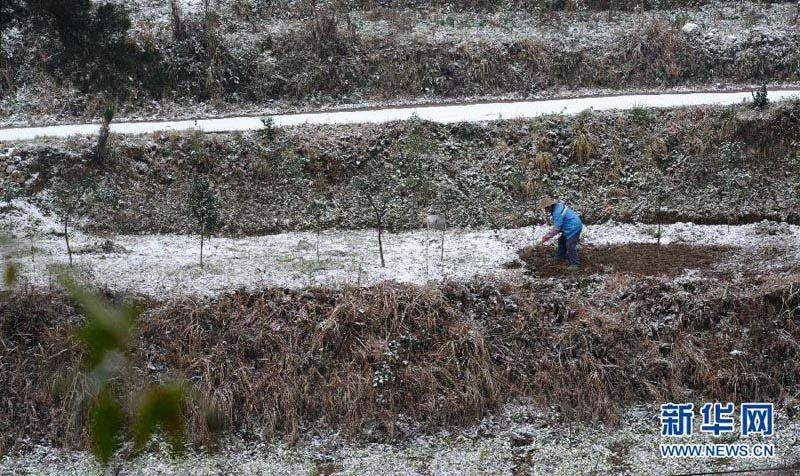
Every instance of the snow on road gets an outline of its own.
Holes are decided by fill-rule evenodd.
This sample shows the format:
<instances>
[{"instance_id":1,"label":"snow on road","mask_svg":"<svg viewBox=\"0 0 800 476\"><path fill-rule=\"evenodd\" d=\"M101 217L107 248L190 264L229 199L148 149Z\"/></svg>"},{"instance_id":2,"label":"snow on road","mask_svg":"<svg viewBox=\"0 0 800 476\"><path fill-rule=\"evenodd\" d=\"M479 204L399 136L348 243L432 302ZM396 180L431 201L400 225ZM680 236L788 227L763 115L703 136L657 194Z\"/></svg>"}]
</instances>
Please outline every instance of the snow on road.
<instances>
[{"instance_id":1,"label":"snow on road","mask_svg":"<svg viewBox=\"0 0 800 476\"><path fill-rule=\"evenodd\" d=\"M454 105L406 107L278 115L272 116L275 125L281 127L309 124L340 124L379 123L397 120L405 120L415 116L421 119L444 123L485 121L503 119L529 118L551 114L576 114L585 110L624 110L639 106L657 108L704 105L716 104L721 105L735 104L751 100L751 92L703 92L693 93L643 94L511 102L501 102ZM257 130L264 127L260 116L242 116L214 119L111 123L112 132L122 134L139 134L166 131L199 130L206 132L219 132ZM99 124L79 124L38 127L0 129L0 141L29 140L38 137L66 137L76 135L93 135L98 132ZM800 97L800 90L771 90L769 94L770 100L777 101Z\"/></svg>"},{"instance_id":2,"label":"snow on road","mask_svg":"<svg viewBox=\"0 0 800 476\"><path fill-rule=\"evenodd\" d=\"M372 230L326 230L321 233L319 264L316 251L316 234L312 232L295 232L264 236L233 238L214 238L206 242L203 269L199 267L199 237L183 235L127 235L99 237L76 233L71 237L75 266L90 279L117 291L163 296L178 293L209 295L241 288L283 287L290 288L323 285L368 285L387 280L411 283L433 282L448 278L469 279L475 276L512 275L520 271L506 269L503 264L517 259L517 250L533 243L547 231L545 226L513 229L489 230L451 230L446 233L444 261L440 261L440 234L423 230L384 234L386 268L380 266L376 233ZM63 238L54 235L59 225L15 200L16 208L8 217L18 241L14 250L3 252L18 263L23 277L36 285L45 286L52 282L54 269L66 265L67 257ZM727 244L744 247L780 245L800 239L800 226L774 225L779 233L772 235L765 233L762 224L736 226L679 224L664 226L662 242L686 242L700 244ZM584 243L607 244L655 241L655 225L609 223L586 227L582 239ZM123 249L104 253L95 245L108 238Z\"/></svg>"}]
</instances>

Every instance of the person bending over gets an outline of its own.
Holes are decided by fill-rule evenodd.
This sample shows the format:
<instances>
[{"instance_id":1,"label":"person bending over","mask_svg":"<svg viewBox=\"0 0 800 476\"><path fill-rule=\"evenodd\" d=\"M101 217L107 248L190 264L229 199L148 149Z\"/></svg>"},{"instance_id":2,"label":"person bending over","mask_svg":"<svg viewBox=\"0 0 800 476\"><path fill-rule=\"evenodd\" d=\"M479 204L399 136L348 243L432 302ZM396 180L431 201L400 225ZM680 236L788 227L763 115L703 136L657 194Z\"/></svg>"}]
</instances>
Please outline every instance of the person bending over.
<instances>
[{"instance_id":1,"label":"person bending over","mask_svg":"<svg viewBox=\"0 0 800 476\"><path fill-rule=\"evenodd\" d=\"M559 260L569 259L570 265L580 266L580 259L578 254L577 247L582 229L582 223L580 218L576 212L563 203L550 198L545 198L540 201L540 206L546 210L551 216L552 227L540 242L545 243L555 236L560 234L558 242L558 248L555 257Z\"/></svg>"}]
</instances>

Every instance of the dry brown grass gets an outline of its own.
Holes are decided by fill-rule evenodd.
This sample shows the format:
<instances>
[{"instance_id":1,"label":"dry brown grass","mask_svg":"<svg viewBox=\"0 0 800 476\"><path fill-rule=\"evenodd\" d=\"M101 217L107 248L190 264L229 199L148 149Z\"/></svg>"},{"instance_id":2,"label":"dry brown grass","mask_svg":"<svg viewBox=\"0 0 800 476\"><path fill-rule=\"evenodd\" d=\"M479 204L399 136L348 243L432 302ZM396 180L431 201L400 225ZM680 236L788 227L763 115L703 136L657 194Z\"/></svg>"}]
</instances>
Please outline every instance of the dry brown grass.
<instances>
[{"instance_id":1,"label":"dry brown grass","mask_svg":"<svg viewBox=\"0 0 800 476\"><path fill-rule=\"evenodd\" d=\"M676 27L664 19L656 18L629 35L619 46L618 50L613 51L601 59L602 67L598 67L598 71L604 71L603 75L597 79L599 84L614 84L618 87L633 82L642 82L661 85L673 85L689 78L705 75L702 62L698 60L698 54ZM613 75L607 71L614 71Z\"/></svg>"},{"instance_id":2,"label":"dry brown grass","mask_svg":"<svg viewBox=\"0 0 800 476\"><path fill-rule=\"evenodd\" d=\"M543 172L550 172L553 170L552 155L547 152L539 151L535 154L533 162L535 167L539 170Z\"/></svg>"},{"instance_id":3,"label":"dry brown grass","mask_svg":"<svg viewBox=\"0 0 800 476\"><path fill-rule=\"evenodd\" d=\"M669 148L665 140L657 135L652 135L647 141L645 145L645 152L648 158L652 160L656 160L665 158L669 152Z\"/></svg>"},{"instance_id":4,"label":"dry brown grass","mask_svg":"<svg viewBox=\"0 0 800 476\"><path fill-rule=\"evenodd\" d=\"M240 98L255 101L267 99L318 99L324 97L356 96L373 99L394 99L428 94L446 97L501 94L516 91L538 91L554 87L617 88L668 86L693 82L710 82L733 77L741 82L791 80L797 75L788 58L779 65L761 64L769 55L759 46L750 47L735 57L711 54L686 39L679 29L665 19L655 19L621 37L600 54L589 48L564 48L561 44L534 38L520 38L508 43L429 41L407 34L379 37L368 35L357 36L347 12L320 8L306 20L306 27L274 38L272 48L277 61L259 66L250 63L229 65L238 72L238 83L226 86ZM378 10L370 15L387 15L398 32L411 29L400 17L392 21L394 9Z\"/></svg>"},{"instance_id":5,"label":"dry brown grass","mask_svg":"<svg viewBox=\"0 0 800 476\"><path fill-rule=\"evenodd\" d=\"M582 128L577 130L576 130L572 145L572 155L579 163L584 163L593 157L598 151L600 147L600 142L596 136Z\"/></svg>"},{"instance_id":6,"label":"dry brown grass","mask_svg":"<svg viewBox=\"0 0 800 476\"><path fill-rule=\"evenodd\" d=\"M423 430L471 423L517 396L530 396L543 406L556 408L564 417L615 422L621 408L633 402L702 396L713 399L797 402L800 382L799 275L773 282L744 286L710 282L676 285L652 280L611 278L598 292L578 291L566 298L554 283L540 283L521 288L499 283L445 284L439 287L387 284L365 289L237 292L212 299L181 298L162 303L151 302L139 325L139 334L130 359L136 369L120 386L139 386L146 380L180 377L192 383L201 402L187 411L194 440L208 441L208 406L213 406L226 427L252 435L283 435L289 442L315 427L337 428L350 435L383 440L405 436L409 421ZM78 320L70 304L59 293L3 293L0 308L2 328L0 401L6 402L0 426L0 452L19 445L23 436L72 447L84 443L75 374L80 353L70 335ZM733 348L747 351L747 359L730 354Z\"/></svg>"}]
</instances>

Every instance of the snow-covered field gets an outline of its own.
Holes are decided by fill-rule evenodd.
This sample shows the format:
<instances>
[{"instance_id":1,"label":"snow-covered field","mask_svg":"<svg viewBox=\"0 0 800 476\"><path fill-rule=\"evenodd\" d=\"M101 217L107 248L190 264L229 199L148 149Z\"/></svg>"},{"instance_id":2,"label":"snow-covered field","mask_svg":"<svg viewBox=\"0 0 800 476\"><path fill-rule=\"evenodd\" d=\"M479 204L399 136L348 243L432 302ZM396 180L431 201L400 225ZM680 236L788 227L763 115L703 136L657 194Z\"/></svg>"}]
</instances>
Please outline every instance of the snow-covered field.
<instances>
[{"instance_id":1,"label":"snow-covered field","mask_svg":"<svg viewBox=\"0 0 800 476\"><path fill-rule=\"evenodd\" d=\"M291 447L281 443L263 444L229 442L227 448L218 454L191 454L182 459L172 459L164 453L149 453L138 458L113 465L109 474L136 475L250 475L301 476L330 474L367 476L376 475L507 475L518 474L541 475L592 475L599 474L660 475L695 472L735 470L789 466L800 460L800 421L778 414L775 423L775 435L767 441L775 446L775 456L771 458L696 459L660 458L658 444L672 442L659 436L658 408L654 406L633 407L623 414L619 426L574 424L566 426L526 405L516 404L508 407L504 414L486 418L480 424L465 430L418 437L399 445L349 443L335 435L319 436ZM0 474L29 475L100 474L101 470L88 454L38 447L32 451L0 458ZM689 441L693 443L712 441L696 433ZM736 443L755 443L749 437Z\"/></svg>"},{"instance_id":2,"label":"snow-covered field","mask_svg":"<svg viewBox=\"0 0 800 476\"><path fill-rule=\"evenodd\" d=\"M204 249L204 269L199 266L199 237L183 235L129 235L95 236L72 232L71 239L75 268L94 281L115 290L164 297L177 293L208 295L243 288L281 287L294 288L322 285L368 285L387 280L411 283L433 282L448 278L465 279L483 275L517 276L520 270L507 270L502 264L516 260L518 249L536 242L547 231L545 226L489 230L450 230L445 233L444 260L440 261L440 233L424 230L384 234L386 267L381 267L375 230L324 230L320 235L318 264L316 251L317 235L312 232L295 232L264 236L233 238L216 237L206 241ZM19 265L22 277L36 285L49 286L56 270L67 264L67 254L63 238L54 234L62 230L58 223L25 202L15 201L15 210L7 213L10 230L18 239L14 250L9 253ZM726 226L676 223L664 226L662 242L731 245L748 249L798 242L800 227L786 224ZM655 241L656 229L654 225L608 223L586 227L582 236L583 243L608 244ZM98 245L108 239L118 248L110 252L103 252Z\"/></svg>"},{"instance_id":3,"label":"snow-covered field","mask_svg":"<svg viewBox=\"0 0 800 476\"><path fill-rule=\"evenodd\" d=\"M551 114L576 114L586 110L624 110L639 107L660 108L705 105L723 105L736 104L751 100L751 92L705 92L701 93L644 94L542 100L537 101L480 103L459 105L406 107L348 111L276 115L272 117L275 126L282 127L309 124L341 124L380 123L417 117L421 119L443 123L472 122L506 119L530 118ZM215 119L192 119L176 121L120 122L111 124L111 131L120 134L141 134L162 131L199 130L206 132L216 132L258 130L264 127L261 117L241 116ZM0 141L29 140L38 137L66 137L76 135L92 135L97 133L99 124L77 124L37 127L0 129ZM800 97L800 89L770 91L770 100L777 101Z\"/></svg>"}]
</instances>

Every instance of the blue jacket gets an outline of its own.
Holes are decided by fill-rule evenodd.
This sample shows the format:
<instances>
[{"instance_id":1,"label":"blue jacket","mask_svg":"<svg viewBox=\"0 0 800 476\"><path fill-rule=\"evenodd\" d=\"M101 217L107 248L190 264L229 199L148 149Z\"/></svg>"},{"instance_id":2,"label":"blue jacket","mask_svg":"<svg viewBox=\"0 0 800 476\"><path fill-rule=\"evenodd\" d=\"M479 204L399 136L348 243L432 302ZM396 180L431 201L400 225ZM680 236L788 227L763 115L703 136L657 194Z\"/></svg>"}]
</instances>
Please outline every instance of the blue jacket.
<instances>
[{"instance_id":1,"label":"blue jacket","mask_svg":"<svg viewBox=\"0 0 800 476\"><path fill-rule=\"evenodd\" d=\"M563 235L567 239L571 238L577 234L582 230L582 223L577 213L573 210L562 203L557 203L553 208L552 216L551 216L553 226L560 228Z\"/></svg>"}]
</instances>

